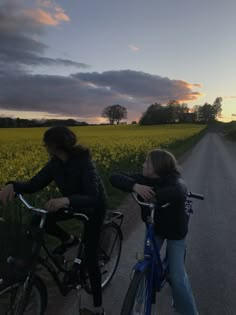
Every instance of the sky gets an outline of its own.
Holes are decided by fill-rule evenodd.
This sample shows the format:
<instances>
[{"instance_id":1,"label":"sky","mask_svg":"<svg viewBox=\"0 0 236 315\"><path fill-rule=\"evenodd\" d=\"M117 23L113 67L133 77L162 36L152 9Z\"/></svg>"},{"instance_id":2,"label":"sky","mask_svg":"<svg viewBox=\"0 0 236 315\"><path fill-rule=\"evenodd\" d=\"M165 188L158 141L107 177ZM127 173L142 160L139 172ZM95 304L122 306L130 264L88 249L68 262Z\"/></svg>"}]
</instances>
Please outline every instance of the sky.
<instances>
[{"instance_id":1,"label":"sky","mask_svg":"<svg viewBox=\"0 0 236 315\"><path fill-rule=\"evenodd\" d=\"M96 0L0 0L0 116L27 118L71 118L92 123L105 122L100 113L107 105L120 104L128 109L128 122L138 119L150 104L157 103L165 104L172 99L187 104L190 108L195 105L212 104L217 97L222 97L222 121L230 121L236 118L236 43L235 39L236 21L236 0L230 0Z\"/></svg>"}]
</instances>

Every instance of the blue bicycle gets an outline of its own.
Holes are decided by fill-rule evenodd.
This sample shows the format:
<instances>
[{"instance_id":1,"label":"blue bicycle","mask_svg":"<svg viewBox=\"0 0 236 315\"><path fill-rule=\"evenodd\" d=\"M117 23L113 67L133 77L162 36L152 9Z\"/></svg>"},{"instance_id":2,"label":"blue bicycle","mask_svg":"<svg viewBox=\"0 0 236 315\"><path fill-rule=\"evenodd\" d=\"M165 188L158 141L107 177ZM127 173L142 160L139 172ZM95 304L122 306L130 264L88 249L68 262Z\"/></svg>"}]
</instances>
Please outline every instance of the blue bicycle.
<instances>
[{"instance_id":1,"label":"blue bicycle","mask_svg":"<svg viewBox=\"0 0 236 315\"><path fill-rule=\"evenodd\" d=\"M156 204L152 203L141 202L135 193L132 194L137 203L143 206L146 206L150 208L150 214L147 219L144 247L144 252L137 257L138 261L133 268L134 273L127 292L121 311L121 315L146 315L157 314L156 307L156 293L162 289L167 282L171 285L168 275L169 273L167 251L162 259L155 239L154 226L154 214L156 210L158 211ZM202 195L196 194L190 192L186 201L185 208L188 219L193 212L192 205L192 200L189 198L194 198L202 200L205 198ZM168 207L168 203L162 206L162 208Z\"/></svg>"}]
</instances>

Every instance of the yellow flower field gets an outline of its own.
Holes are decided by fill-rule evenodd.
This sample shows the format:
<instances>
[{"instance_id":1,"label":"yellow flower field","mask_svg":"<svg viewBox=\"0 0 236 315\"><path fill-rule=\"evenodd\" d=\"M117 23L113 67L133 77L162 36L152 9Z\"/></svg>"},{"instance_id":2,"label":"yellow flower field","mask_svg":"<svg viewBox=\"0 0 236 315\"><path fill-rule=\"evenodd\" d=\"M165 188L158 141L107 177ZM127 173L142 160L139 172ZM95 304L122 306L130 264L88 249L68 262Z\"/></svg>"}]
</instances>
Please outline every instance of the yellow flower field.
<instances>
[{"instance_id":1,"label":"yellow flower field","mask_svg":"<svg viewBox=\"0 0 236 315\"><path fill-rule=\"evenodd\" d=\"M180 125L149 126L129 125L101 126L90 126L74 127L70 128L78 135L78 142L87 146L91 149L93 158L104 176L113 169L136 169L141 166L147 151L153 148L162 147L169 148L173 151L183 144L188 139L200 133L206 127L203 125L194 125L190 124ZM2 185L9 180L24 180L29 178L39 170L48 158L43 146L42 145L42 138L46 128L24 128L16 129L0 129L0 184Z\"/></svg>"}]
</instances>

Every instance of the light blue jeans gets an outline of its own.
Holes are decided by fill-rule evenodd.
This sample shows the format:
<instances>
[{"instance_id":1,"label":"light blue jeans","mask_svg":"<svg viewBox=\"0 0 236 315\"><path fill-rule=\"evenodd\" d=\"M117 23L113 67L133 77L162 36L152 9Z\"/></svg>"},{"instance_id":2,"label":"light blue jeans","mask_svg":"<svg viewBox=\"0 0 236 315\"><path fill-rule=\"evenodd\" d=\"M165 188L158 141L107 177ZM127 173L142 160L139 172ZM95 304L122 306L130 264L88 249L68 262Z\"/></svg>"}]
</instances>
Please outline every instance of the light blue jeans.
<instances>
[{"instance_id":1,"label":"light blue jeans","mask_svg":"<svg viewBox=\"0 0 236 315\"><path fill-rule=\"evenodd\" d=\"M198 313L194 297L192 291L188 276L185 269L185 262L184 260L186 248L186 238L181 240L167 240L167 248L169 267L173 300L174 300L174 305L176 312L182 315L198 315ZM155 239L160 249L163 244L164 240L157 236L156 235Z\"/></svg>"}]
</instances>

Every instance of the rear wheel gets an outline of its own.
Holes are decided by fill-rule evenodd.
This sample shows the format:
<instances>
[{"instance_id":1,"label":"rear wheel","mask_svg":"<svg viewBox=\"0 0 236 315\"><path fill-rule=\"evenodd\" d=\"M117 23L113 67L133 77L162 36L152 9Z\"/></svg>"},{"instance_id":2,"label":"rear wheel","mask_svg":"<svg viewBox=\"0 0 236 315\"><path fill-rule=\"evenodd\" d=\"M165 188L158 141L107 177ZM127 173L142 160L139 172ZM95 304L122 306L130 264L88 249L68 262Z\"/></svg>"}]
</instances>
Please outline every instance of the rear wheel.
<instances>
[{"instance_id":1,"label":"rear wheel","mask_svg":"<svg viewBox=\"0 0 236 315\"><path fill-rule=\"evenodd\" d=\"M149 278L150 274L149 273L149 269L148 269L143 272L136 272L133 277L130 284L122 306L121 315L142 315L146 314L147 309L151 307L151 313L152 315L157 314L156 309L156 305L152 304L152 302L147 303L149 299L148 296L149 296L151 301L152 298L149 293L150 288L149 283ZM155 298L152 300L155 301Z\"/></svg>"},{"instance_id":2,"label":"rear wheel","mask_svg":"<svg viewBox=\"0 0 236 315\"><path fill-rule=\"evenodd\" d=\"M0 290L0 314L3 315L44 315L46 310L47 304L47 294L46 289L39 277L35 277L33 281L26 289L24 283L19 283L12 285L7 288Z\"/></svg>"},{"instance_id":3,"label":"rear wheel","mask_svg":"<svg viewBox=\"0 0 236 315\"><path fill-rule=\"evenodd\" d=\"M110 282L116 271L119 261L121 253L122 243L122 233L119 226L115 223L110 223L103 226L101 233L99 246L98 259L100 269L102 278L102 289Z\"/></svg>"}]
</instances>

